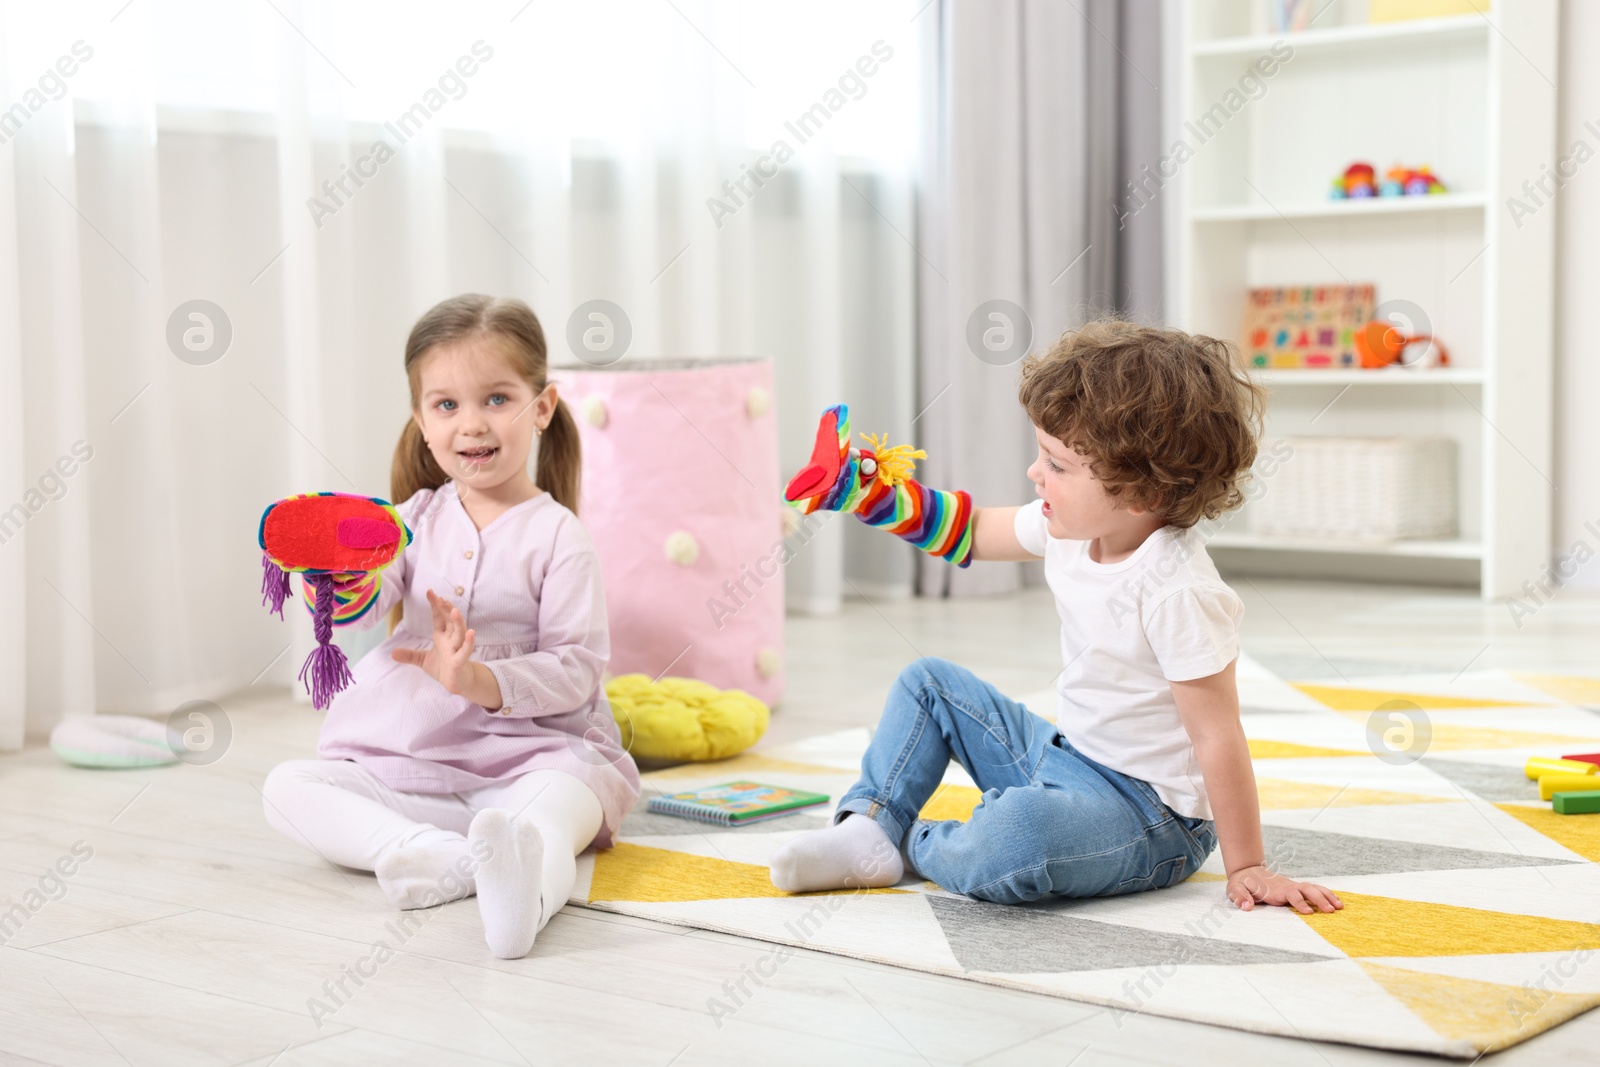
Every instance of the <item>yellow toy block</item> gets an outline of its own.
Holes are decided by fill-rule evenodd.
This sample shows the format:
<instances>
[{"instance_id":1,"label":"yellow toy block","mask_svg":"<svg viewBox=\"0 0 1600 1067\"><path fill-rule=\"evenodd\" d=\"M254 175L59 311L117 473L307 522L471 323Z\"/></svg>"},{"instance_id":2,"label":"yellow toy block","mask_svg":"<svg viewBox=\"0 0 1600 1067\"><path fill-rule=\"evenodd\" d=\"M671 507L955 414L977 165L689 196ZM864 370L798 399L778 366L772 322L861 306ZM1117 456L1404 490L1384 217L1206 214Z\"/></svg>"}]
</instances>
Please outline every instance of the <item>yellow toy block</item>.
<instances>
[{"instance_id":1,"label":"yellow toy block","mask_svg":"<svg viewBox=\"0 0 1600 1067\"><path fill-rule=\"evenodd\" d=\"M1593 775L1569 774L1546 774L1539 778L1540 795L1542 800L1550 800L1555 792L1569 792L1594 790L1600 783Z\"/></svg>"},{"instance_id":2,"label":"yellow toy block","mask_svg":"<svg viewBox=\"0 0 1600 1067\"><path fill-rule=\"evenodd\" d=\"M1582 761L1550 757L1530 757L1525 764L1525 775L1530 779L1538 779L1547 774L1558 774L1593 775L1600 769L1594 764Z\"/></svg>"}]
</instances>

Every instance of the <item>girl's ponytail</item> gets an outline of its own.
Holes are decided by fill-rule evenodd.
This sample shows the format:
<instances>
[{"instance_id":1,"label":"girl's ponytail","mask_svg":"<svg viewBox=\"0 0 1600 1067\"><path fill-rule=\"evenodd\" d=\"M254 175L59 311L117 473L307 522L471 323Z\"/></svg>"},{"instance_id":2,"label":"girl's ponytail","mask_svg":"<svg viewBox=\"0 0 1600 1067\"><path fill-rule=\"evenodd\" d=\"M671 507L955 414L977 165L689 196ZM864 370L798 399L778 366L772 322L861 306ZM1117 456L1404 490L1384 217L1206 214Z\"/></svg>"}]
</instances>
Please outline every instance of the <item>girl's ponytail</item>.
<instances>
[{"instance_id":1,"label":"girl's ponytail","mask_svg":"<svg viewBox=\"0 0 1600 1067\"><path fill-rule=\"evenodd\" d=\"M551 494L555 500L576 514L581 490L581 446L578 429L567 404L558 398L551 420L540 436L536 467L536 480L539 486Z\"/></svg>"},{"instance_id":2,"label":"girl's ponytail","mask_svg":"<svg viewBox=\"0 0 1600 1067\"><path fill-rule=\"evenodd\" d=\"M391 503L399 505L423 489L437 489L450 479L437 464L415 420L408 417L395 450L391 467L390 486Z\"/></svg>"}]
</instances>

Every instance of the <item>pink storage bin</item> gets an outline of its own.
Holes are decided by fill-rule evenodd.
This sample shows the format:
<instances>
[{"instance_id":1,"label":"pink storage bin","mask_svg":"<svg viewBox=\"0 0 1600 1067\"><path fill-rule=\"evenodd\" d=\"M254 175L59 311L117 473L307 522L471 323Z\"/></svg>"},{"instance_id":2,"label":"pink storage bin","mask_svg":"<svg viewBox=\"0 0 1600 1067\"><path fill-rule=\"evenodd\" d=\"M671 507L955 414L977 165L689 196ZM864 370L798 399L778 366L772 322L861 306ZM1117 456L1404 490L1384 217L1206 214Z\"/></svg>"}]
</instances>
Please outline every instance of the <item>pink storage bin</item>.
<instances>
[{"instance_id":1,"label":"pink storage bin","mask_svg":"<svg viewBox=\"0 0 1600 1067\"><path fill-rule=\"evenodd\" d=\"M611 633L611 675L635 672L693 678L721 688L738 688L776 705L784 689L784 576L781 564L784 534L771 363L766 359L637 361L602 368L573 366L553 368L551 377L578 422L583 449L583 482L579 516L596 545L602 567Z\"/></svg>"}]
</instances>

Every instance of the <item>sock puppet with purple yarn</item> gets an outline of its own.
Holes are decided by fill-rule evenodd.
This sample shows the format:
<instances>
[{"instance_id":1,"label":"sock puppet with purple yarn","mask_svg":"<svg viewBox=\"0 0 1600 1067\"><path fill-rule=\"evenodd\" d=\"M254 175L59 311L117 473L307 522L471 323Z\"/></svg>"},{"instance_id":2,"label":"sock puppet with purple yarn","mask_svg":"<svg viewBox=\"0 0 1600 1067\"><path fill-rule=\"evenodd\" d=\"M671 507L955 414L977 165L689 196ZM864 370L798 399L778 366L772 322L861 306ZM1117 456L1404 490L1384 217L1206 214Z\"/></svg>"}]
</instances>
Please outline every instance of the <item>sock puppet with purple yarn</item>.
<instances>
[{"instance_id":1,"label":"sock puppet with purple yarn","mask_svg":"<svg viewBox=\"0 0 1600 1067\"><path fill-rule=\"evenodd\" d=\"M303 594L313 618L317 644L299 674L317 709L327 709L334 696L353 681L343 650L332 641L332 627L359 620L376 603L381 583L381 570L397 560L413 537L394 506L381 499L350 494L326 492L290 496L272 504L263 512L257 538L263 553L263 604L283 618L283 603L291 595L290 573L301 572Z\"/></svg>"}]
</instances>

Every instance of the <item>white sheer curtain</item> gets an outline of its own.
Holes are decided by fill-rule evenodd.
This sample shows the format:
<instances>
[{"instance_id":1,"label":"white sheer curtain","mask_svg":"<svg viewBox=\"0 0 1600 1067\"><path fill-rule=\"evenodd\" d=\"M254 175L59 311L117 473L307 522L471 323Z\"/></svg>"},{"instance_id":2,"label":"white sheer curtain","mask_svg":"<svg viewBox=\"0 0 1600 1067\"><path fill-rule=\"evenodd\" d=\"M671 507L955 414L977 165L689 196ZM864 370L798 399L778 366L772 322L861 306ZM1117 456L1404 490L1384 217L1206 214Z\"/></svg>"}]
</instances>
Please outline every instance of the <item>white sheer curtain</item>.
<instances>
[{"instance_id":1,"label":"white sheer curtain","mask_svg":"<svg viewBox=\"0 0 1600 1067\"><path fill-rule=\"evenodd\" d=\"M317 488L387 496L389 459L408 407L400 348L414 318L440 298L465 290L520 295L541 315L556 362L567 361L566 320L579 303L602 298L623 307L634 331L627 359L756 353L776 359L783 465L800 464L823 406L863 396L861 429L899 429L910 424L914 249L909 164L916 128L915 6L906 2L741 3L734 0L616 0L579 4L399 5L114 0L95 7L0 4L0 246L0 593L0 750L45 733L63 716L104 712L159 714L252 685L291 685L311 642L307 618L281 623L260 607L256 525L267 501ZM845 574L890 591L909 588L910 560L873 540L857 542L839 524L810 539L788 570L791 604L818 611L837 605Z\"/></svg>"}]
</instances>

